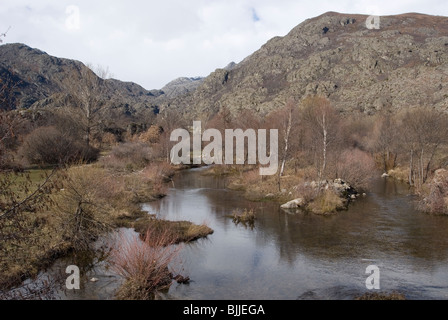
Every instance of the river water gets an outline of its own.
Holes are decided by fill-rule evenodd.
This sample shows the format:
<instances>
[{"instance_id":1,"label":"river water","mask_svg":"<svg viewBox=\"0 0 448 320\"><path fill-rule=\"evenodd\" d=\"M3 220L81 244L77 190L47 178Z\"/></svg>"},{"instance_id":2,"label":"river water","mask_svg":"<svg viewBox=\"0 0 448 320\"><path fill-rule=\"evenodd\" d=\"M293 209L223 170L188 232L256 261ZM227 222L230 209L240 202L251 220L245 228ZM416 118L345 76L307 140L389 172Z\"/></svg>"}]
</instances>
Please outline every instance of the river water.
<instances>
[{"instance_id":1,"label":"river water","mask_svg":"<svg viewBox=\"0 0 448 320\"><path fill-rule=\"evenodd\" d=\"M173 186L164 199L144 205L144 209L160 218L172 220L189 220L197 224L206 223L214 230L213 234L190 244L184 244L181 252L182 274L191 278L190 284L173 284L168 292L162 294L161 298L172 299L352 299L366 292L367 267L374 264L379 268L379 283L381 292L399 291L409 299L448 299L448 217L432 216L416 211L406 185L387 179L378 179L366 197L356 200L348 209L331 216L321 216L302 212L291 214L280 209L278 203L246 201L238 191L226 190L224 178L201 175L201 169L193 169L176 174ZM113 292L119 283L118 278L99 267L94 274L100 281L83 285L81 290L63 297L70 299L113 299ZM257 218L253 227L236 224L228 216L234 209L254 209Z\"/></svg>"}]
</instances>

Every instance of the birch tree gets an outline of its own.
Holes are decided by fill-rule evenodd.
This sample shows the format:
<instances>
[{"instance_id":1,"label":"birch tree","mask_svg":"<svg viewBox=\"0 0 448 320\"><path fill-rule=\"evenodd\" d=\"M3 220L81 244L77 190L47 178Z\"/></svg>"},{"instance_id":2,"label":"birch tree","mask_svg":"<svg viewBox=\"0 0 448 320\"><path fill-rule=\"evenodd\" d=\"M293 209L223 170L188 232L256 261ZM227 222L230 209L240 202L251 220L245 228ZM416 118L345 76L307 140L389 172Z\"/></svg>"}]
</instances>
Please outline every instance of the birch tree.
<instances>
[{"instance_id":1,"label":"birch tree","mask_svg":"<svg viewBox=\"0 0 448 320\"><path fill-rule=\"evenodd\" d=\"M319 186L323 177L325 177L327 172L329 149L337 140L339 118L336 113L329 100L325 98L317 96L305 98L302 104L302 117L304 124L311 135L311 139L309 143L314 145L314 149L316 150L316 156L315 161L317 169Z\"/></svg>"}]
</instances>

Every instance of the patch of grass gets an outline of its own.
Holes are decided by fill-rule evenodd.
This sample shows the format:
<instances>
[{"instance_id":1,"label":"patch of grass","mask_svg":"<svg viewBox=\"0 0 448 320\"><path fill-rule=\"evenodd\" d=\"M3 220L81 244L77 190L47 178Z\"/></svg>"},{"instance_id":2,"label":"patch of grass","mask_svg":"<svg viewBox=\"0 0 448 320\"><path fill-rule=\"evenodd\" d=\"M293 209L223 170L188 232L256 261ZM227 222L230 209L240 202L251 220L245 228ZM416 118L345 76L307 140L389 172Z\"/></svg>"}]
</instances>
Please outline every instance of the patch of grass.
<instances>
[{"instance_id":1,"label":"patch of grass","mask_svg":"<svg viewBox=\"0 0 448 320\"><path fill-rule=\"evenodd\" d=\"M206 237L215 231L204 224L200 225L197 225L189 221L172 221L157 219L151 216L147 216L134 222L133 226L136 232L138 232L143 238L146 231L150 228L153 234L157 235L168 233L173 240L174 243L186 242L190 242L196 240L200 238Z\"/></svg>"},{"instance_id":2,"label":"patch of grass","mask_svg":"<svg viewBox=\"0 0 448 320\"><path fill-rule=\"evenodd\" d=\"M407 168L401 167L397 167L388 171L389 176L397 180L402 181L408 181L409 175L409 169Z\"/></svg>"},{"instance_id":3,"label":"patch of grass","mask_svg":"<svg viewBox=\"0 0 448 320\"><path fill-rule=\"evenodd\" d=\"M346 204L344 200L332 191L327 189L326 191L317 196L315 199L308 204L307 209L312 212L316 214L320 214L324 215L334 213L339 210L344 209Z\"/></svg>"},{"instance_id":4,"label":"patch of grass","mask_svg":"<svg viewBox=\"0 0 448 320\"><path fill-rule=\"evenodd\" d=\"M153 226L146 229L143 237L134 236L130 237L122 234L120 239L117 241L112 249L110 257L111 268L125 279L124 284L116 291L116 298L122 300L146 300L153 299L158 291L165 290L169 288L172 282L173 276L171 271L174 263L178 262L176 258L179 252L179 247L172 246L175 240L172 236L171 232L167 229L161 231Z\"/></svg>"},{"instance_id":5,"label":"patch of grass","mask_svg":"<svg viewBox=\"0 0 448 320\"><path fill-rule=\"evenodd\" d=\"M241 212L240 210L234 210L232 214L232 218L235 223L254 223L254 222L256 218L253 209L247 210L249 209L245 209Z\"/></svg>"},{"instance_id":6,"label":"patch of grass","mask_svg":"<svg viewBox=\"0 0 448 320\"><path fill-rule=\"evenodd\" d=\"M20 188L21 190L20 185L24 183L28 183L31 185L28 187L32 188L33 186L36 187L45 180L46 176L50 174L52 170L50 169L31 169L23 172L16 173L13 178L13 185L11 186L11 190L15 192L19 190Z\"/></svg>"},{"instance_id":7,"label":"patch of grass","mask_svg":"<svg viewBox=\"0 0 448 320\"><path fill-rule=\"evenodd\" d=\"M406 298L404 294L397 292L386 293L376 292L369 292L355 298L355 300L406 300Z\"/></svg>"}]
</instances>

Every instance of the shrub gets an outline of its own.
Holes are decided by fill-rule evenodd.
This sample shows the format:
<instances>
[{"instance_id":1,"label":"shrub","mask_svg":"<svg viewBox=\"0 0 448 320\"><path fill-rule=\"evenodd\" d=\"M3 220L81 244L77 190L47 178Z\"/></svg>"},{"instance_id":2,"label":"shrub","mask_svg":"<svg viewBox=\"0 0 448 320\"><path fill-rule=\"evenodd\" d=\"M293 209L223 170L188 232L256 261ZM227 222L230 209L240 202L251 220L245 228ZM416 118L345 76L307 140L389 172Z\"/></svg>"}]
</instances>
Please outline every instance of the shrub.
<instances>
[{"instance_id":1,"label":"shrub","mask_svg":"<svg viewBox=\"0 0 448 320\"><path fill-rule=\"evenodd\" d=\"M158 143L160 139L160 136L163 131L163 130L160 126L152 125L149 129L141 134L140 133L139 139L140 141L148 143Z\"/></svg>"},{"instance_id":2,"label":"shrub","mask_svg":"<svg viewBox=\"0 0 448 320\"><path fill-rule=\"evenodd\" d=\"M256 218L253 209L247 210L249 209L243 209L245 210L241 212L240 210L234 210L232 214L232 218L233 220L236 224L241 223L246 224L244 223L252 224L254 223Z\"/></svg>"},{"instance_id":3,"label":"shrub","mask_svg":"<svg viewBox=\"0 0 448 320\"><path fill-rule=\"evenodd\" d=\"M111 151L110 155L102 159L102 163L105 167L110 168L117 170L133 171L134 170L143 169L152 159L152 149L147 145L143 143L137 142L127 142L115 146Z\"/></svg>"},{"instance_id":4,"label":"shrub","mask_svg":"<svg viewBox=\"0 0 448 320\"><path fill-rule=\"evenodd\" d=\"M441 214L448 214L448 171L444 169L440 169L435 172L434 177L430 183L426 185L426 190L423 190L423 199L420 201L419 206L422 210L430 213Z\"/></svg>"},{"instance_id":5,"label":"shrub","mask_svg":"<svg viewBox=\"0 0 448 320\"><path fill-rule=\"evenodd\" d=\"M39 127L26 137L19 152L21 154L32 164L49 165L53 165L78 162L80 161L89 162L96 160L99 154L98 150L92 147L87 146L84 142L77 141L67 135L62 134L57 128L49 126L51 127Z\"/></svg>"},{"instance_id":6,"label":"shrub","mask_svg":"<svg viewBox=\"0 0 448 320\"><path fill-rule=\"evenodd\" d=\"M110 217L111 205L106 199L111 198L114 193L114 188L109 182L103 170L90 166L71 167L66 173L61 173L62 177L62 189L54 197L54 206L53 211L57 219L58 230L60 230L64 240L69 242L75 250L88 250L92 241L104 231L110 230Z\"/></svg>"},{"instance_id":7,"label":"shrub","mask_svg":"<svg viewBox=\"0 0 448 320\"><path fill-rule=\"evenodd\" d=\"M173 243L172 234L168 231L160 231L153 228L149 227L143 241L136 235L132 236L121 234L111 253L110 260L112 270L124 278L125 282L118 290L116 294L117 299L126 300L144 300L153 299L157 291L168 289L172 282L173 277L171 271L172 265L178 255L180 247L176 246L168 245Z\"/></svg>"},{"instance_id":8,"label":"shrub","mask_svg":"<svg viewBox=\"0 0 448 320\"><path fill-rule=\"evenodd\" d=\"M366 190L372 177L376 170L375 163L371 155L365 152L358 149L351 149L343 151L339 158L337 165L337 177L347 181L350 185L356 189L361 190Z\"/></svg>"},{"instance_id":9,"label":"shrub","mask_svg":"<svg viewBox=\"0 0 448 320\"><path fill-rule=\"evenodd\" d=\"M175 173L173 167L169 164L165 162L159 162L157 163L153 163L148 166L143 170L142 174L144 178L149 180L152 181L163 180L163 182L167 182L171 181L172 178Z\"/></svg>"}]
</instances>

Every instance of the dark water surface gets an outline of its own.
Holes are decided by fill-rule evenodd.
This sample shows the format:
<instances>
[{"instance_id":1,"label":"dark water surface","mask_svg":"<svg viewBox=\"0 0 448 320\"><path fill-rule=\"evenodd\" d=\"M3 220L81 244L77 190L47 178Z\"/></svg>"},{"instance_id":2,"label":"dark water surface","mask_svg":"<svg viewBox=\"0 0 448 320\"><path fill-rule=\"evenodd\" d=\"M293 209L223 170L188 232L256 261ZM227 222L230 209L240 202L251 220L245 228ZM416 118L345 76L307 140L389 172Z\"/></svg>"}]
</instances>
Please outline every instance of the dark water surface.
<instances>
[{"instance_id":1,"label":"dark water surface","mask_svg":"<svg viewBox=\"0 0 448 320\"><path fill-rule=\"evenodd\" d=\"M207 238L184 246L181 252L183 264L182 274L190 276L191 282L187 285L174 284L161 298L173 299L351 299L366 292L366 267L373 264L379 266L381 291L398 291L405 294L407 299L448 299L448 217L432 216L416 211L406 186L390 180L379 179L367 196L351 204L349 210L340 212L336 215L324 217L302 212L293 214L284 211L275 203L246 201L238 192L225 189L224 179L201 175L201 169L193 169L178 174L174 180L174 185L164 199L144 205L145 209L161 218L172 220L188 220L200 224L206 222L215 232ZM71 299L112 299L113 291L119 283L115 277L99 266L93 275L100 280L94 283L85 283L80 291L64 297ZM257 219L253 228L237 225L228 216L234 209L254 208Z\"/></svg>"},{"instance_id":2,"label":"dark water surface","mask_svg":"<svg viewBox=\"0 0 448 320\"><path fill-rule=\"evenodd\" d=\"M239 193L225 189L223 179L200 175L200 169L184 172L175 178L174 185L166 198L154 203L147 204L145 208L159 217L172 220L190 220L196 223L206 222L216 232L207 238L186 246L183 251L184 271L193 281L188 285L173 285L167 294L168 298L197 299L349 299L368 291L365 286L367 265L378 265L380 272L380 286L382 291L401 291L410 299L448 299L448 218L432 216L416 211L406 185L383 179L377 181L369 194L351 205L348 211L325 217L304 213L291 214L280 209L278 204L266 202L252 202L244 200ZM254 208L257 218L253 229L234 224L228 216L233 209Z\"/></svg>"}]
</instances>

